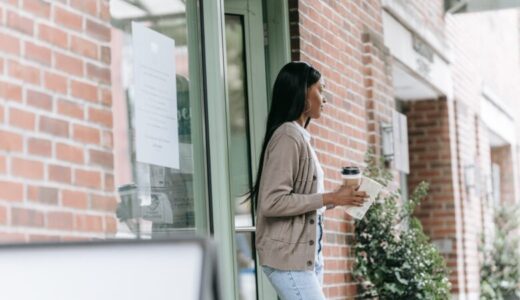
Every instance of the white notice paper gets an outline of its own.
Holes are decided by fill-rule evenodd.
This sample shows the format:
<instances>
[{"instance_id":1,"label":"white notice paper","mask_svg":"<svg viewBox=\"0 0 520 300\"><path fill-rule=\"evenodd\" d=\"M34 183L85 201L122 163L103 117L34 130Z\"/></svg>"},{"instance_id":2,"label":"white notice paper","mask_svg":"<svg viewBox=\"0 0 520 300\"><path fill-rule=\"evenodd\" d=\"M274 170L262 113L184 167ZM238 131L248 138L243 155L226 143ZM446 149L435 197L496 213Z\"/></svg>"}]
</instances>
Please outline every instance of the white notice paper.
<instances>
[{"instance_id":1,"label":"white notice paper","mask_svg":"<svg viewBox=\"0 0 520 300\"><path fill-rule=\"evenodd\" d=\"M175 41L140 24L132 22L132 33L134 57L135 114L136 159L140 162L178 169L179 165L179 152L177 106L175 52Z\"/></svg>"},{"instance_id":2,"label":"white notice paper","mask_svg":"<svg viewBox=\"0 0 520 300\"><path fill-rule=\"evenodd\" d=\"M362 219L368 210L374 202L376 198L383 188L381 184L367 177L363 176L359 191L363 191L367 193L369 197L362 207L358 207L354 206L350 206L346 207L346 212L354 218L357 219Z\"/></svg>"}]
</instances>

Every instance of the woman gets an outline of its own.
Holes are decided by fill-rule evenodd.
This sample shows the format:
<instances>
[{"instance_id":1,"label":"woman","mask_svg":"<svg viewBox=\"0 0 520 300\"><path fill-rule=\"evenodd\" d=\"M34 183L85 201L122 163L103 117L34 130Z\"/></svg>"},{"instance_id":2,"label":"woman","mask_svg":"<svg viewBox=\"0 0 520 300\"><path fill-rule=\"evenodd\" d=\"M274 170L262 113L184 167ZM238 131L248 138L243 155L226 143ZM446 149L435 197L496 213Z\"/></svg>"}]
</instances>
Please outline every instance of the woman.
<instances>
[{"instance_id":1,"label":"woman","mask_svg":"<svg viewBox=\"0 0 520 300\"><path fill-rule=\"evenodd\" d=\"M323 278L322 239L323 234L321 213L325 207L330 208L340 205L350 205L361 206L367 197L366 193L342 186L335 192L325 194L323 184L323 172L310 142L310 134L305 130L311 119L319 119L325 102L323 95L324 84L319 72L305 62L291 62L284 66L278 75L273 88L271 109L268 116L266 132L263 144L257 178L253 193L257 210L257 226L256 247L263 270L281 298L285 300L294 299L325 299L321 287Z\"/></svg>"}]
</instances>

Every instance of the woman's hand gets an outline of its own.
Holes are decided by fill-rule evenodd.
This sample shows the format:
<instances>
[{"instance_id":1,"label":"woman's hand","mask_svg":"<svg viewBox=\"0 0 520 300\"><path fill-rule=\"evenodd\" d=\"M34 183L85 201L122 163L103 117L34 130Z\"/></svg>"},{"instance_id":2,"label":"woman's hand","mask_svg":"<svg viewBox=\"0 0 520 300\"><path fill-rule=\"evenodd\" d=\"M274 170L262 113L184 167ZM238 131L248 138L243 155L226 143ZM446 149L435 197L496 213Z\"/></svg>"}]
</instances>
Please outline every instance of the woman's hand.
<instances>
[{"instance_id":1,"label":"woman's hand","mask_svg":"<svg viewBox=\"0 0 520 300\"><path fill-rule=\"evenodd\" d=\"M343 185L336 191L331 193L327 193L323 194L323 202L324 206L330 207L341 206L362 206L369 196L363 191L359 191L352 187Z\"/></svg>"}]
</instances>

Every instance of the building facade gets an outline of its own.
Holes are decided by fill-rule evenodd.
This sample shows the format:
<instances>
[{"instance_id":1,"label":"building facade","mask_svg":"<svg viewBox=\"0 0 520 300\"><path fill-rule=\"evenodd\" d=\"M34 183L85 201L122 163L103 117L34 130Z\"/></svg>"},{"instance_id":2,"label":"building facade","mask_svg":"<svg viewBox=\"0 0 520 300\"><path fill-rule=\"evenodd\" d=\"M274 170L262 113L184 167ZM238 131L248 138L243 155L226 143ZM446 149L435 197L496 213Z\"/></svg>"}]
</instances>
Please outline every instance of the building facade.
<instances>
[{"instance_id":1,"label":"building facade","mask_svg":"<svg viewBox=\"0 0 520 300\"><path fill-rule=\"evenodd\" d=\"M445 7L445 1L365 0L215 0L8 0L0 2L0 240L4 243L125 238L145 239L167 237L186 232L215 238L217 244L224 299L275 299L274 291L258 268L254 247L254 209L243 197L254 180L269 106L270 90L279 68L292 59L309 62L325 76L327 103L322 117L310 124L314 146L325 173L325 190L335 190L341 182L339 170L344 165L364 166L365 153L373 148L378 155L386 155L404 199L421 180L430 182L430 192L416 212L430 238L447 260L454 299L477 299L479 294L479 250L482 235L489 237L493 229L493 211L496 203L518 204L520 184L517 140L520 133L517 111L520 107L520 15L517 9L462 13ZM355 299L358 285L352 276L354 232L353 221L340 207L325 212L325 295L330 299ZM389 149L386 145L389 131L394 136Z\"/></svg>"}]
</instances>

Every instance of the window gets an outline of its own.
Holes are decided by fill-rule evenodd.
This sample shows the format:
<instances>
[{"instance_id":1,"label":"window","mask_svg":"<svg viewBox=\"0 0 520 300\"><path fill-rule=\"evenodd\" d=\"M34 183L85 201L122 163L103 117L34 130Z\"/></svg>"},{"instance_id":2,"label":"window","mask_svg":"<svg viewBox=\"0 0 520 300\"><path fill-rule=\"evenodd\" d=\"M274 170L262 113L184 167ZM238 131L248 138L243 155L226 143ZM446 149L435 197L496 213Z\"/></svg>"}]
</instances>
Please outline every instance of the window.
<instances>
[{"instance_id":1,"label":"window","mask_svg":"<svg viewBox=\"0 0 520 300\"><path fill-rule=\"evenodd\" d=\"M39 1L32 5L19 5L14 1L0 3L0 9L7 13L11 21L0 29L0 150L0 242L20 242L81 240L115 238L151 238L179 231L192 231L206 227L205 180L202 126L202 84L197 1L169 0L126 0L74 1ZM160 71L149 66L152 56L136 55L136 37L131 25L143 29L137 44L150 39L149 49L158 50L155 40L171 42L172 46ZM148 90L149 94L142 96L143 84L150 88L151 79L141 76L143 81L136 81L135 66L148 67L149 76L162 76L166 93L159 89ZM153 160L141 158L143 149L150 152ZM175 150L159 155L161 147ZM148 115L136 103L145 103ZM135 139L138 132L144 132L144 138ZM159 104L172 109L161 111ZM174 159L175 163L164 162Z\"/></svg>"}]
</instances>

